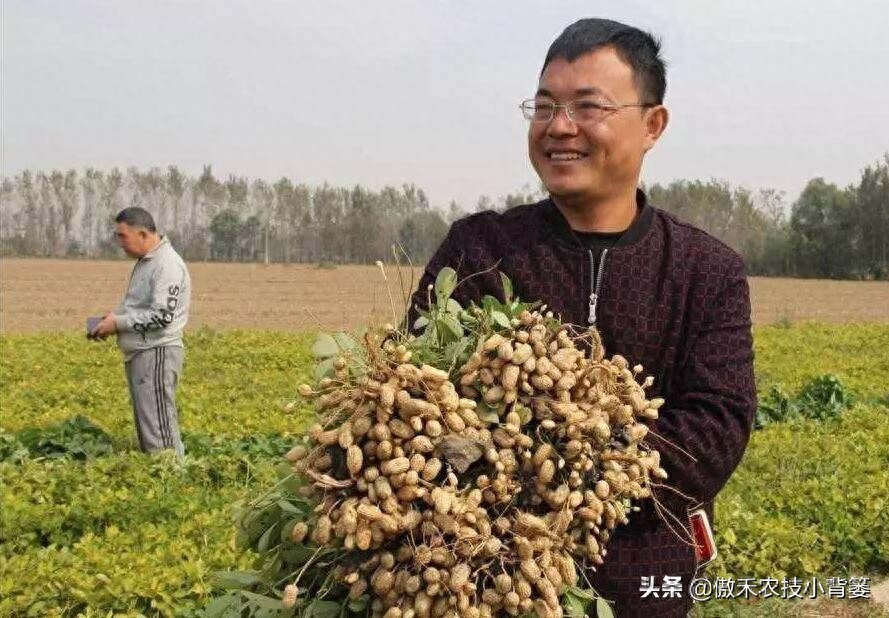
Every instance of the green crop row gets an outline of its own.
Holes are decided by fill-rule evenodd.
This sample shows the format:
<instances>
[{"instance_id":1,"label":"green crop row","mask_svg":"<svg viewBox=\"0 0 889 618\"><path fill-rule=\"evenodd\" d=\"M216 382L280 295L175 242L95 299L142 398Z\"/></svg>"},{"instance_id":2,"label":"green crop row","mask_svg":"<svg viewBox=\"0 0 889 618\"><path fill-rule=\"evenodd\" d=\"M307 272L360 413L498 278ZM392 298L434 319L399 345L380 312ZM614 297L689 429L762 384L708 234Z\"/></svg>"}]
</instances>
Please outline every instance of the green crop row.
<instances>
[{"instance_id":1,"label":"green crop row","mask_svg":"<svg viewBox=\"0 0 889 618\"><path fill-rule=\"evenodd\" d=\"M220 436L247 436L271 433L290 433L302 429L307 408L297 405L289 414L282 411L295 398L297 384L310 378L312 370L311 345L313 335L273 332L229 331L222 333L202 328L186 337L186 359L177 399L182 431ZM111 342L96 343L74 333L3 336L0 340L0 390L2 394L2 428L11 433L27 427L43 427L83 414L111 434L119 446L136 448L132 416L120 352Z\"/></svg>"},{"instance_id":2,"label":"green crop row","mask_svg":"<svg viewBox=\"0 0 889 618\"><path fill-rule=\"evenodd\" d=\"M274 483L273 460L227 454L179 461L167 455L149 456L131 452L96 458L83 463L66 460L29 460L20 465L0 464L0 577L0 616L105 615L111 611L127 615L195 616L210 596L213 570L244 567L250 559L235 552L232 518L235 503Z\"/></svg>"},{"instance_id":3,"label":"green crop row","mask_svg":"<svg viewBox=\"0 0 889 618\"><path fill-rule=\"evenodd\" d=\"M835 374L840 378L845 388L855 396L867 400L879 400L889 404L889 323L831 325L812 323L804 323L788 327L776 326L754 328L755 369L758 389L761 395L767 393L774 385L792 393L820 375Z\"/></svg>"},{"instance_id":4,"label":"green crop row","mask_svg":"<svg viewBox=\"0 0 889 618\"><path fill-rule=\"evenodd\" d=\"M178 397L182 430L212 435L249 436L258 433L291 433L302 428L307 410L298 404L288 415L282 411L294 399L297 383L309 380L312 374L311 334L252 331L215 331L204 329L188 334L186 363ZM81 414L108 431L116 440L134 447L135 438L120 354L111 342L93 343L76 334L70 333L0 336L0 386L3 430L14 432L27 427L44 427ZM773 326L755 330L756 374L761 395L775 386L794 392L819 375L836 374L849 392L868 401L879 400L889 402L889 324L837 325L805 324L788 328Z\"/></svg>"},{"instance_id":5,"label":"green crop row","mask_svg":"<svg viewBox=\"0 0 889 618\"><path fill-rule=\"evenodd\" d=\"M841 576L848 573L889 572L889 425L889 407L880 405L857 405L832 422L803 421L774 424L753 435L743 462L719 497L716 510L717 539L722 558L714 570L737 577L787 577L809 575Z\"/></svg>"}]
</instances>

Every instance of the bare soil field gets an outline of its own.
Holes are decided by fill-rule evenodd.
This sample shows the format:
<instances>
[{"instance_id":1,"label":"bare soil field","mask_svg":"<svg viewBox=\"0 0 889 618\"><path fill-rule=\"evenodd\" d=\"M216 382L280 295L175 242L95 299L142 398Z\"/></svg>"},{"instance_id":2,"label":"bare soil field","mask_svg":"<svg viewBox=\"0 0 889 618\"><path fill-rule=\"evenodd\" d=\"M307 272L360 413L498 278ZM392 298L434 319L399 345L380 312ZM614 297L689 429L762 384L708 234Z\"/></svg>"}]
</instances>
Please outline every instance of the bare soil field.
<instances>
[{"instance_id":1,"label":"bare soil field","mask_svg":"<svg viewBox=\"0 0 889 618\"><path fill-rule=\"evenodd\" d=\"M380 271L374 266L339 266L327 269L312 265L190 263L193 290L190 328L262 328L287 330L350 329L370 322L392 321L392 308ZM129 260L101 261L38 259L1 259L0 264L0 329L3 333L83 329L86 318L115 309L124 293L133 263ZM862 322L889 321L889 282L857 282L763 278L750 278L754 324L768 324L781 321ZM403 301L394 267L388 269L389 284L397 312L402 312ZM405 290L411 285L410 271L404 270ZM415 269L413 283L418 279L421 269Z\"/></svg>"}]
</instances>

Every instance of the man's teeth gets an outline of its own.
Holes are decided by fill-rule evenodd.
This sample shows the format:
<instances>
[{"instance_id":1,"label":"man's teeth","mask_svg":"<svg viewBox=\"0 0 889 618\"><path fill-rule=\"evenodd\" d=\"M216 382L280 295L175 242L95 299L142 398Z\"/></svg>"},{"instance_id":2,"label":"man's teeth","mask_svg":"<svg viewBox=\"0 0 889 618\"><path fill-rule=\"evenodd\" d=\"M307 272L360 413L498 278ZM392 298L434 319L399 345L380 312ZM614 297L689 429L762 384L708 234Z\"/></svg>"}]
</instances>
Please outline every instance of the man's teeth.
<instances>
[{"instance_id":1,"label":"man's teeth","mask_svg":"<svg viewBox=\"0 0 889 618\"><path fill-rule=\"evenodd\" d=\"M559 152L553 152L555 153L550 153L549 157L553 160L564 161L575 160L583 158L585 155L577 153Z\"/></svg>"}]
</instances>

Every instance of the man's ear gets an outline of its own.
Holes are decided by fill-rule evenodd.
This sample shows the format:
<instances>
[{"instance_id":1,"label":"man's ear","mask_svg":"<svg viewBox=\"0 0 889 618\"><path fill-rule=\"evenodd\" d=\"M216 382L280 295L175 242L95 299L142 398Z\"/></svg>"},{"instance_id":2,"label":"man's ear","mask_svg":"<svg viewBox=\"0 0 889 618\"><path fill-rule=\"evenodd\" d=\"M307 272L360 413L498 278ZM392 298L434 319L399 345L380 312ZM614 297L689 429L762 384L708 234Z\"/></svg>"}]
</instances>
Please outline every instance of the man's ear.
<instances>
[{"instance_id":1,"label":"man's ear","mask_svg":"<svg viewBox=\"0 0 889 618\"><path fill-rule=\"evenodd\" d=\"M665 130L669 121L669 113L666 107L662 105L658 105L648 109L644 120L645 124L645 131L644 148L645 152L649 151L654 146Z\"/></svg>"}]
</instances>

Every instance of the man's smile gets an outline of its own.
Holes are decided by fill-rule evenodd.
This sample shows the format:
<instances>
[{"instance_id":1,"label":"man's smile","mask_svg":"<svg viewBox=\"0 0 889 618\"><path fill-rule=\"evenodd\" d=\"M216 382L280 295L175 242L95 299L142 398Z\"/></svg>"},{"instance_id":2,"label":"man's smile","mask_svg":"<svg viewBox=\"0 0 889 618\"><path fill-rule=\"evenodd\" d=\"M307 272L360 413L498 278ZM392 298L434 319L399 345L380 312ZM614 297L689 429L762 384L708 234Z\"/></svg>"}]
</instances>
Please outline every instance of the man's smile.
<instances>
[{"instance_id":1,"label":"man's smile","mask_svg":"<svg viewBox=\"0 0 889 618\"><path fill-rule=\"evenodd\" d=\"M552 162L567 162L580 160L588 157L587 153L578 150L570 149L550 149L545 152L547 159Z\"/></svg>"}]
</instances>

